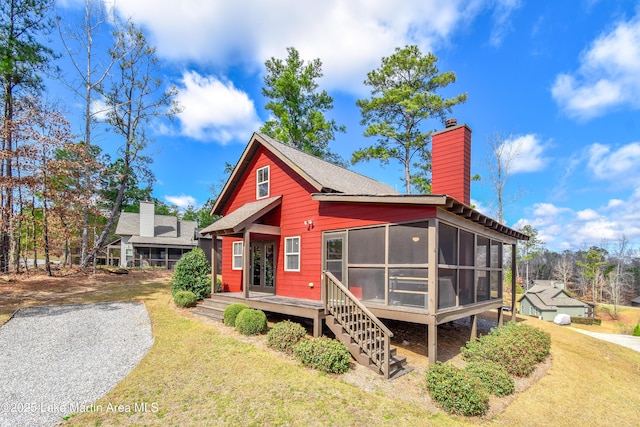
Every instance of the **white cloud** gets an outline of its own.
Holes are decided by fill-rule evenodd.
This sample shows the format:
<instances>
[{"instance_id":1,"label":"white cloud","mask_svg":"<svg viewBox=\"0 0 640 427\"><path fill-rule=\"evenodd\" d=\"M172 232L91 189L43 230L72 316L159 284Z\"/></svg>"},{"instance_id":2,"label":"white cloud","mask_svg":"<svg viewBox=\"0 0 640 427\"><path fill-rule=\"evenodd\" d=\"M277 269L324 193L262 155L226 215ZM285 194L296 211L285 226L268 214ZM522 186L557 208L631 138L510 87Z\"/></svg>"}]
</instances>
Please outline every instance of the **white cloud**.
<instances>
[{"instance_id":1,"label":"white cloud","mask_svg":"<svg viewBox=\"0 0 640 427\"><path fill-rule=\"evenodd\" d=\"M496 3L496 8L494 9L493 18L494 22L490 37L490 44L495 47L499 47L506 36L511 30L512 26L510 20L511 16L516 10L520 8L522 4L520 0L498 0Z\"/></svg>"},{"instance_id":2,"label":"white cloud","mask_svg":"<svg viewBox=\"0 0 640 427\"><path fill-rule=\"evenodd\" d=\"M190 206L196 206L196 199L193 197L188 195L172 196L164 195L164 199L170 203L175 205L182 209L184 209Z\"/></svg>"},{"instance_id":3,"label":"white cloud","mask_svg":"<svg viewBox=\"0 0 640 427\"><path fill-rule=\"evenodd\" d=\"M244 139L261 125L253 102L246 93L234 87L233 83L229 81L223 81L211 76L202 76L195 72L185 72L176 98L184 110L177 116L181 126L181 133L189 137L204 141L209 141L213 140L224 144L236 138Z\"/></svg>"},{"instance_id":4,"label":"white cloud","mask_svg":"<svg viewBox=\"0 0 640 427\"><path fill-rule=\"evenodd\" d=\"M594 210L589 208L577 212L575 217L579 220L584 221L591 221L600 219L602 217Z\"/></svg>"},{"instance_id":5,"label":"white cloud","mask_svg":"<svg viewBox=\"0 0 640 427\"><path fill-rule=\"evenodd\" d=\"M640 18L636 16L633 20L619 22L611 30L600 35L580 56L580 67L575 73L558 75L551 90L552 95L561 108L570 116L585 120L602 115L612 109L620 107L640 108L640 80L638 76L640 72Z\"/></svg>"},{"instance_id":6,"label":"white cloud","mask_svg":"<svg viewBox=\"0 0 640 427\"><path fill-rule=\"evenodd\" d=\"M526 217L519 220L513 227L518 229L527 224L531 225L538 230L540 236L550 250L577 249L594 245L599 245L615 241L624 235L628 238L632 245L640 244L640 189L637 189L627 200L613 199L603 206L587 208L577 211L570 208L562 207L547 203L535 204L528 209Z\"/></svg>"},{"instance_id":7,"label":"white cloud","mask_svg":"<svg viewBox=\"0 0 640 427\"><path fill-rule=\"evenodd\" d=\"M130 16L147 30L151 42L158 47L158 54L167 59L210 65L226 70L230 67L244 67L253 71L262 69L264 62L272 56L281 58L286 55L286 47L295 46L305 60L317 58L322 59L324 76L323 87L359 93L363 91L362 83L367 72L378 66L382 57L390 55L396 46L416 43L423 51L429 51L439 44L446 42L452 33L474 19L481 10L495 4L484 0L450 0L389 2L385 0L322 1L278 0L263 2L240 0L234 2L207 0L156 0L150 8L148 0L130 0L115 3L121 16ZM499 2L501 10L496 19L502 25L506 25L513 1Z\"/></svg>"},{"instance_id":8,"label":"white cloud","mask_svg":"<svg viewBox=\"0 0 640 427\"><path fill-rule=\"evenodd\" d=\"M597 143L591 145L588 149L588 166L593 172L595 177L599 179L614 181L618 183L627 183L633 185L639 181L638 170L640 170L640 142L633 142L615 149L605 145Z\"/></svg>"},{"instance_id":9,"label":"white cloud","mask_svg":"<svg viewBox=\"0 0 640 427\"><path fill-rule=\"evenodd\" d=\"M547 160L542 155L545 148L537 136L532 134L529 134L505 140L501 149L505 156L505 159L509 160L508 168L508 172L513 174L518 173L535 172L545 169Z\"/></svg>"}]
</instances>

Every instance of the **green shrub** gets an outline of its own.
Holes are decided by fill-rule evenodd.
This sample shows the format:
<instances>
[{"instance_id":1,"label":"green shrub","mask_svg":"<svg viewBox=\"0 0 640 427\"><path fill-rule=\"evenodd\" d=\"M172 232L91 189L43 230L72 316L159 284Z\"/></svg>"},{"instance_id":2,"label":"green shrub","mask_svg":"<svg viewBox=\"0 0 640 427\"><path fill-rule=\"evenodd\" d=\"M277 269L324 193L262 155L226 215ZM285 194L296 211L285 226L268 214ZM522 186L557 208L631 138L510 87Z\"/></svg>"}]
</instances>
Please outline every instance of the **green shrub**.
<instances>
[{"instance_id":1,"label":"green shrub","mask_svg":"<svg viewBox=\"0 0 640 427\"><path fill-rule=\"evenodd\" d=\"M533 370L538 362L542 361L549 355L551 342L549 334L537 328L528 325L524 323L509 322L501 327L492 329L490 333L474 341L470 341L461 350L463 359L469 362L489 360L497 363L505 368L509 374L521 377L528 376Z\"/></svg>"},{"instance_id":2,"label":"green shrub","mask_svg":"<svg viewBox=\"0 0 640 427\"><path fill-rule=\"evenodd\" d=\"M267 334L267 344L268 346L277 350L292 354L295 345L306 336L306 329L300 324L286 320L275 324L271 330Z\"/></svg>"},{"instance_id":3,"label":"green shrub","mask_svg":"<svg viewBox=\"0 0 640 427\"><path fill-rule=\"evenodd\" d=\"M453 365L440 362L436 362L436 364L431 365L426 375L426 386L432 399L436 402L445 410L450 413L468 416L482 416L488 411L489 395L479 380L475 378L466 371Z\"/></svg>"},{"instance_id":4,"label":"green shrub","mask_svg":"<svg viewBox=\"0 0 640 427\"><path fill-rule=\"evenodd\" d=\"M571 322L573 323L591 325L600 325L602 320L591 317L590 317L571 316Z\"/></svg>"},{"instance_id":5,"label":"green shrub","mask_svg":"<svg viewBox=\"0 0 640 427\"><path fill-rule=\"evenodd\" d=\"M515 389L515 385L514 380L503 366L491 361L476 361L468 363L465 369L471 376L479 380L484 387L490 394L501 397L514 393Z\"/></svg>"},{"instance_id":6,"label":"green shrub","mask_svg":"<svg viewBox=\"0 0 640 427\"><path fill-rule=\"evenodd\" d=\"M631 336L640 337L640 323L638 323L634 328Z\"/></svg>"},{"instance_id":7,"label":"green shrub","mask_svg":"<svg viewBox=\"0 0 640 427\"><path fill-rule=\"evenodd\" d=\"M262 310L247 309L240 311L235 320L235 328L244 335L257 335L267 330L267 319L265 314Z\"/></svg>"},{"instance_id":8,"label":"green shrub","mask_svg":"<svg viewBox=\"0 0 640 427\"><path fill-rule=\"evenodd\" d=\"M174 296L174 301L177 306L182 307L192 307L196 305L197 298L193 292L189 291L177 291Z\"/></svg>"},{"instance_id":9,"label":"green shrub","mask_svg":"<svg viewBox=\"0 0 640 427\"><path fill-rule=\"evenodd\" d=\"M225 325L230 326L235 326L237 315L242 311L250 307L243 303L233 303L226 307L223 313L223 321Z\"/></svg>"},{"instance_id":10,"label":"green shrub","mask_svg":"<svg viewBox=\"0 0 640 427\"><path fill-rule=\"evenodd\" d=\"M304 365L312 367L323 372L340 374L346 372L350 369L351 359L351 355L348 350L341 342L325 337L306 339L299 342L294 348L294 354L299 361Z\"/></svg>"},{"instance_id":11,"label":"green shrub","mask_svg":"<svg viewBox=\"0 0 640 427\"><path fill-rule=\"evenodd\" d=\"M193 292L198 300L206 298L211 294L211 268L202 249L196 247L191 251L184 254L176 264L172 278L172 295L179 291L189 291Z\"/></svg>"}]
</instances>

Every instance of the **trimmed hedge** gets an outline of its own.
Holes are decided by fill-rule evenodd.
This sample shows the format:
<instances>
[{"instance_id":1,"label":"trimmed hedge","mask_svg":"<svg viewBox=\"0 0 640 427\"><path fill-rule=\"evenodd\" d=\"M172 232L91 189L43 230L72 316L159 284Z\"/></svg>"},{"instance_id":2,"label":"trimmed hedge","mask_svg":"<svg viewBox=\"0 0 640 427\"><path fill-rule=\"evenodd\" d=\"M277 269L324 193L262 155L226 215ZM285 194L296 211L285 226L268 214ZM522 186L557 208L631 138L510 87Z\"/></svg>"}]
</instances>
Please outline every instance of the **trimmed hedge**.
<instances>
[{"instance_id":1,"label":"trimmed hedge","mask_svg":"<svg viewBox=\"0 0 640 427\"><path fill-rule=\"evenodd\" d=\"M194 293L190 291L177 291L174 296L174 301L176 305L183 308L186 307L192 307L196 305L197 299Z\"/></svg>"},{"instance_id":2,"label":"trimmed hedge","mask_svg":"<svg viewBox=\"0 0 640 427\"><path fill-rule=\"evenodd\" d=\"M515 384L514 380L509 374L505 368L492 361L475 361L467 364L465 371L475 378L479 380L485 389L491 394L500 397L509 395L515 392Z\"/></svg>"},{"instance_id":3,"label":"trimmed hedge","mask_svg":"<svg viewBox=\"0 0 640 427\"><path fill-rule=\"evenodd\" d=\"M351 359L351 355L349 351L341 342L325 337L317 337L319 338L306 339L299 342L294 348L294 354L299 361L304 365L309 366L324 372L341 374L346 372L350 369Z\"/></svg>"},{"instance_id":4,"label":"trimmed hedge","mask_svg":"<svg viewBox=\"0 0 640 427\"><path fill-rule=\"evenodd\" d=\"M521 377L528 376L533 370L536 364L542 361L549 355L551 342L549 334L537 328L528 325L524 323L509 322L501 327L492 329L488 334L474 341L469 341L461 350L463 359L468 362L489 360L503 366L509 374Z\"/></svg>"},{"instance_id":5,"label":"trimmed hedge","mask_svg":"<svg viewBox=\"0 0 640 427\"><path fill-rule=\"evenodd\" d=\"M286 320L275 324L267 334L267 346L290 354L292 354L295 346L299 342L306 336L307 331L303 326L297 323Z\"/></svg>"},{"instance_id":6,"label":"trimmed hedge","mask_svg":"<svg viewBox=\"0 0 640 427\"><path fill-rule=\"evenodd\" d=\"M426 374L426 386L432 399L436 402L445 410L450 413L468 416L479 416L483 415L488 411L489 405L489 395L479 380L466 371L453 365L448 363L437 362L430 367Z\"/></svg>"},{"instance_id":7,"label":"trimmed hedge","mask_svg":"<svg viewBox=\"0 0 640 427\"><path fill-rule=\"evenodd\" d=\"M211 268L202 249L197 247L181 256L175 267L172 279L172 286L171 291L174 296L179 291L189 291L193 292L198 300L206 298L211 294Z\"/></svg>"},{"instance_id":8,"label":"trimmed hedge","mask_svg":"<svg viewBox=\"0 0 640 427\"><path fill-rule=\"evenodd\" d=\"M223 313L223 321L225 325L230 326L235 326L237 316L242 310L249 309L249 306L243 303L233 303L226 307Z\"/></svg>"},{"instance_id":9,"label":"trimmed hedge","mask_svg":"<svg viewBox=\"0 0 640 427\"><path fill-rule=\"evenodd\" d=\"M266 315L263 311L254 309L244 309L239 312L235 320L235 328L244 335L257 335L266 331L268 327Z\"/></svg>"},{"instance_id":10,"label":"trimmed hedge","mask_svg":"<svg viewBox=\"0 0 640 427\"><path fill-rule=\"evenodd\" d=\"M573 323L591 325L595 325L600 326L601 324L601 319L594 318L590 317L571 316L571 322Z\"/></svg>"},{"instance_id":11,"label":"trimmed hedge","mask_svg":"<svg viewBox=\"0 0 640 427\"><path fill-rule=\"evenodd\" d=\"M634 328L632 332L632 336L639 337L640 337L640 323L638 323Z\"/></svg>"}]
</instances>

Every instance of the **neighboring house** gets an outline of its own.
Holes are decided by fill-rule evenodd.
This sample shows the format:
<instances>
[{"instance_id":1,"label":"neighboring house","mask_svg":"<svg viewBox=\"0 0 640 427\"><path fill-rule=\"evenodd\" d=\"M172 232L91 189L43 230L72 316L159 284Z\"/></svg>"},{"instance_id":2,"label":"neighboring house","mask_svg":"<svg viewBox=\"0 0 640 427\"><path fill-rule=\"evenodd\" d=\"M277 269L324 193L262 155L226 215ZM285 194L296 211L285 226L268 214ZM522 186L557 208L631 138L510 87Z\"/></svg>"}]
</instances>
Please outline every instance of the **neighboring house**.
<instances>
[{"instance_id":1,"label":"neighboring house","mask_svg":"<svg viewBox=\"0 0 640 427\"><path fill-rule=\"evenodd\" d=\"M362 363L373 364L388 378L391 374L393 358L378 356L394 354L387 343L392 334L380 319L394 319L427 325L429 359L434 363L437 357L437 325L470 316L474 335L477 314L502 307L503 253L505 249L515 265L515 244L528 237L470 208L470 172L471 128L449 120L446 129L433 134L432 195L400 194L387 185L309 155L261 134L254 133L211 212L224 217L200 232L222 236L222 277L225 293L212 295L216 302L243 299L250 307L314 319L314 335L321 334L322 319L340 337L345 336L355 358Z\"/></svg>"},{"instance_id":2,"label":"neighboring house","mask_svg":"<svg viewBox=\"0 0 640 427\"><path fill-rule=\"evenodd\" d=\"M180 220L175 216L155 215L155 207L153 202L140 202L140 213L121 212L116 229L116 234L120 236L120 267L129 267L163 266L172 270L182 254L191 250L198 245L196 238L196 222Z\"/></svg>"},{"instance_id":3,"label":"neighboring house","mask_svg":"<svg viewBox=\"0 0 640 427\"><path fill-rule=\"evenodd\" d=\"M631 306L637 307L640 306L640 296L634 298L630 300Z\"/></svg>"},{"instance_id":4,"label":"neighboring house","mask_svg":"<svg viewBox=\"0 0 640 427\"><path fill-rule=\"evenodd\" d=\"M525 315L536 316L543 320L553 321L557 314L567 314L574 317L593 317L593 307L590 305L570 296L564 289L564 284L551 281L536 281L532 287L520 297L520 313Z\"/></svg>"}]
</instances>

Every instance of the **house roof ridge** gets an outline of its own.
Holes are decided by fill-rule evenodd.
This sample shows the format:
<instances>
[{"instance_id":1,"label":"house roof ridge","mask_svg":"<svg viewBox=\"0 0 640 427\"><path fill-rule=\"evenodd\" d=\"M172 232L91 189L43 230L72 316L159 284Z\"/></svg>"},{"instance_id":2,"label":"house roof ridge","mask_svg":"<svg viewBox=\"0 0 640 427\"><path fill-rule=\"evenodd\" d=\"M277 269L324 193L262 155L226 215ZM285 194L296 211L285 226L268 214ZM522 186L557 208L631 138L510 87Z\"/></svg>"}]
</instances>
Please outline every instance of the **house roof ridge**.
<instances>
[{"instance_id":1,"label":"house roof ridge","mask_svg":"<svg viewBox=\"0 0 640 427\"><path fill-rule=\"evenodd\" d=\"M340 165L333 163L322 158L306 152L294 146L287 144L265 134L259 132L255 132L255 134L260 136L266 140L277 148L277 145L283 146L289 149L297 151L300 155L307 156L325 164L329 167L334 167L339 168L343 170L352 174L358 175L363 178L369 180L374 181L378 183L385 184L375 179L356 171L350 169ZM402 194L395 191L395 193L388 193L391 194ZM286 155L285 152L281 154ZM390 186L389 188L393 190Z\"/></svg>"}]
</instances>

